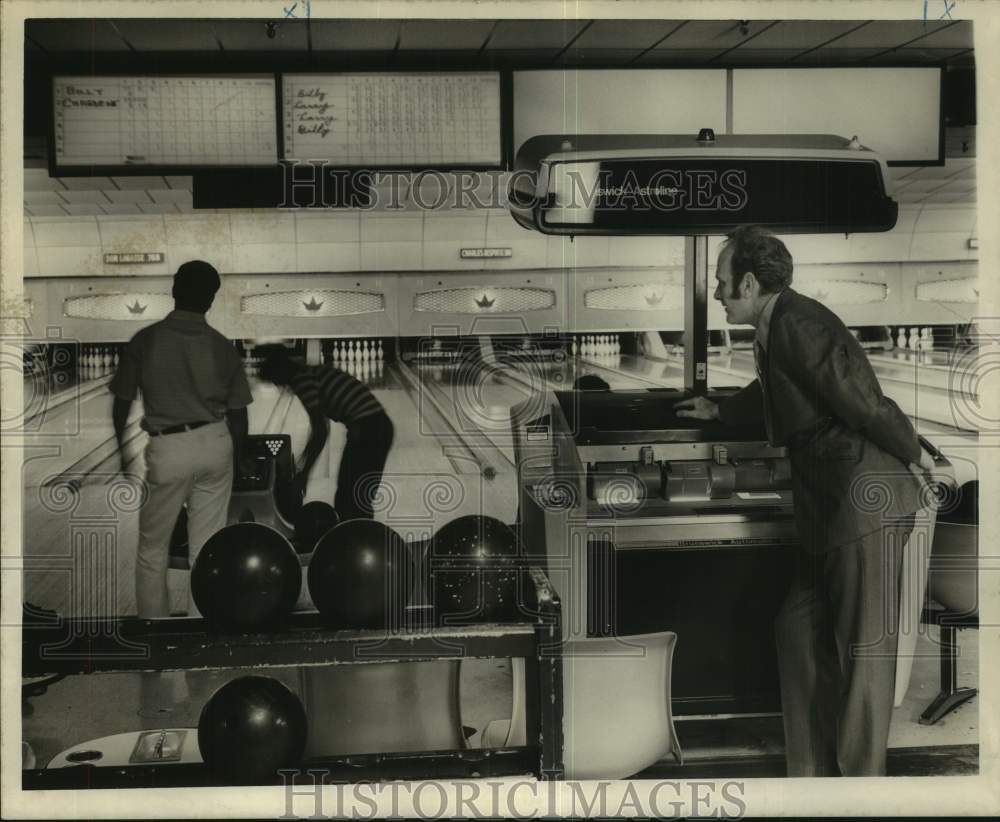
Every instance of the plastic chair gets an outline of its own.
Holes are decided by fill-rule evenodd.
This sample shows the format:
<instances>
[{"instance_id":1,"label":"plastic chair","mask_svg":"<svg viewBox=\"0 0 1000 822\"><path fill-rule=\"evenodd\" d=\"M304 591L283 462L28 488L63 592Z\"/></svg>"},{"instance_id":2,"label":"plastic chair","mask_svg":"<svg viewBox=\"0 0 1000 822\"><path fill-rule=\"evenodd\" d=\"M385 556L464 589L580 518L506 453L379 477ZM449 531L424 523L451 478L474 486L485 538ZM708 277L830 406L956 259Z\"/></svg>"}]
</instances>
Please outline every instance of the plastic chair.
<instances>
[{"instance_id":1,"label":"plastic chair","mask_svg":"<svg viewBox=\"0 0 1000 822\"><path fill-rule=\"evenodd\" d=\"M674 726L671 705L671 665L677 636L673 631L630 636L571 640L564 645L563 660L564 703L564 751L565 779L620 779L636 774L672 753L679 764L684 761Z\"/></svg>"},{"instance_id":2,"label":"plastic chair","mask_svg":"<svg viewBox=\"0 0 1000 822\"><path fill-rule=\"evenodd\" d=\"M312 757L463 749L466 744L461 725L459 694L459 660L351 664L301 668L300 673L300 691L309 724L305 756Z\"/></svg>"}]
</instances>

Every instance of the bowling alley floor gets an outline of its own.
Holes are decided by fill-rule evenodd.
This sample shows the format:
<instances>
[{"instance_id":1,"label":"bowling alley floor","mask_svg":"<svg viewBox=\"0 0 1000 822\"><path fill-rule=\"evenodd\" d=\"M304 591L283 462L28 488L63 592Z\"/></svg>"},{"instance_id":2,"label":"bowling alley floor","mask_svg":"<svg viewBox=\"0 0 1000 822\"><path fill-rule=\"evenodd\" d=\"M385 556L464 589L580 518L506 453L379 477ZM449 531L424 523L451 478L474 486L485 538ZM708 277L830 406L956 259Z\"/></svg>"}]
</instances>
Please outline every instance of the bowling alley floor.
<instances>
[{"instance_id":1,"label":"bowling alley floor","mask_svg":"<svg viewBox=\"0 0 1000 822\"><path fill-rule=\"evenodd\" d=\"M46 694L31 699L22 713L23 737L32 747L39 767L44 767L57 753L85 741L122 732L168 728L196 728L201 707L218 687L248 670L171 672L162 674L99 674L67 678L51 686ZM890 735L889 775L965 775L978 773L978 698L973 699L932 726L921 726L917 719L939 690L937 646L926 635L919 640L910 685L904 703L895 710ZM644 777L710 778L783 776L783 735L780 716L730 718L681 718L676 723L685 759L683 767L666 760L643 772ZM472 659L462 662L462 723L466 728L469 747L481 747L482 733L492 721L509 718L512 704L512 673L509 661ZM979 658L976 630L959 632L958 680L961 687L977 687ZM295 668L273 668L266 672L300 693L299 674Z\"/></svg>"}]
</instances>

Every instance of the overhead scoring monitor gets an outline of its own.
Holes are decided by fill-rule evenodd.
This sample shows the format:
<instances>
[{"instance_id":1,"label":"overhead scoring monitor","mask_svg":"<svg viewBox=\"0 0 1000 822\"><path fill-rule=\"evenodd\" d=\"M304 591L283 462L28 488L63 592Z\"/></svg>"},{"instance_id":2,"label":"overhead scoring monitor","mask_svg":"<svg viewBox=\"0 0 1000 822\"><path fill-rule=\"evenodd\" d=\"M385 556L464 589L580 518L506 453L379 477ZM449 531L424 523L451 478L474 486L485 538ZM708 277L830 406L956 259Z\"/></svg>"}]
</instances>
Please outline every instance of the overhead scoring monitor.
<instances>
[{"instance_id":1,"label":"overhead scoring monitor","mask_svg":"<svg viewBox=\"0 0 1000 822\"><path fill-rule=\"evenodd\" d=\"M742 224L756 223L777 232L840 233L889 231L896 223L898 207L888 194L888 170L884 160L857 140L833 135L715 135L709 128L697 135L540 135L527 140L518 151L509 192L509 209L519 224L546 234L673 235L720 234Z\"/></svg>"},{"instance_id":2,"label":"overhead scoring monitor","mask_svg":"<svg viewBox=\"0 0 1000 822\"><path fill-rule=\"evenodd\" d=\"M369 167L416 166L426 167L463 165L498 166L502 163L501 88L499 72L381 73L310 74L286 74L282 76L284 155L285 160L325 161L338 166L365 166Z\"/></svg>"},{"instance_id":3,"label":"overhead scoring monitor","mask_svg":"<svg viewBox=\"0 0 1000 822\"><path fill-rule=\"evenodd\" d=\"M133 169L271 165L277 162L277 114L274 76L58 76L53 78L53 172L86 173L102 167L120 173Z\"/></svg>"}]
</instances>

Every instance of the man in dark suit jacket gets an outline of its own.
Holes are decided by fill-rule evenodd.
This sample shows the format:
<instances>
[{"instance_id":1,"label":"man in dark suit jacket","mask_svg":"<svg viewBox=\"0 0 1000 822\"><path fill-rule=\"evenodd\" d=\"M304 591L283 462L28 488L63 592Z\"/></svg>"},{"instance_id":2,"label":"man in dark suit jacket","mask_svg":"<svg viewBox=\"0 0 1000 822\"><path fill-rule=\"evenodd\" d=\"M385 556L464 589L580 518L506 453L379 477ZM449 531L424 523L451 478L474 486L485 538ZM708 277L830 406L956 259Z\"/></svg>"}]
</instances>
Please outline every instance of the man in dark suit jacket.
<instances>
[{"instance_id":1,"label":"man in dark suit jacket","mask_svg":"<svg viewBox=\"0 0 1000 822\"><path fill-rule=\"evenodd\" d=\"M757 379L718 405L701 396L677 403L677 415L740 424L763 423L771 444L787 448L791 465L796 522L803 547L797 573L775 624L789 776L884 775L889 726L893 707L901 552L912 526L914 512L923 507L919 468L932 469L934 460L923 452L910 421L883 392L861 346L835 314L818 302L791 290L792 258L782 242L762 228L743 227L729 234L718 259L715 296L724 306L728 323L754 325Z\"/></svg>"}]
</instances>

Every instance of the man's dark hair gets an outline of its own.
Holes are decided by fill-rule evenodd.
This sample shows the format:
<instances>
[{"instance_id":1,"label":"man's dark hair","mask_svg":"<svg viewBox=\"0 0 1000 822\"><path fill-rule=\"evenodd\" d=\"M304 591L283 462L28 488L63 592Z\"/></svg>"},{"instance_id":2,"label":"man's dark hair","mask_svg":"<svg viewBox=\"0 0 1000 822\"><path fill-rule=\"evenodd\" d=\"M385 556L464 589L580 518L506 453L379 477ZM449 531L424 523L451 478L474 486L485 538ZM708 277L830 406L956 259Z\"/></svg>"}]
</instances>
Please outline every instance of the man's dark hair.
<instances>
[{"instance_id":1,"label":"man's dark hair","mask_svg":"<svg viewBox=\"0 0 1000 822\"><path fill-rule=\"evenodd\" d=\"M255 347L253 356L259 360L259 375L262 379L280 386L287 385L291 379L301 366L300 360L286 346L279 344L266 344Z\"/></svg>"},{"instance_id":2,"label":"man's dark hair","mask_svg":"<svg viewBox=\"0 0 1000 822\"><path fill-rule=\"evenodd\" d=\"M751 226L738 227L726 236L724 248L732 251L731 263L732 279L731 296L737 297L739 288L747 272L753 272L764 293L772 293L780 291L791 284L793 273L793 264L791 256L783 242L770 232L759 226Z\"/></svg>"},{"instance_id":3,"label":"man's dark hair","mask_svg":"<svg viewBox=\"0 0 1000 822\"><path fill-rule=\"evenodd\" d=\"M217 271L210 263L199 260L187 261L179 267L174 277L172 293L176 305L179 309L206 313L211 306L222 282Z\"/></svg>"}]
</instances>

